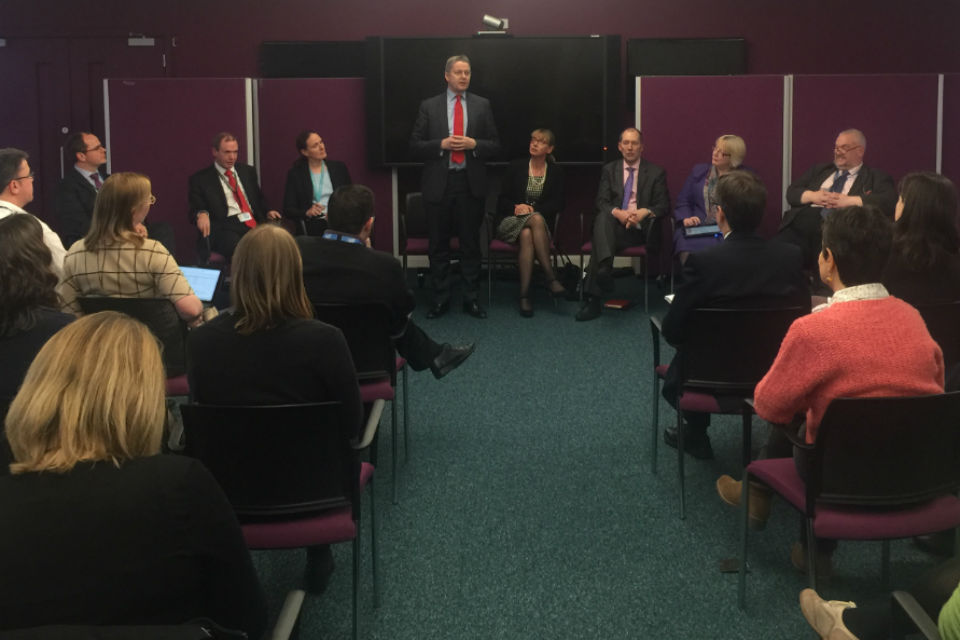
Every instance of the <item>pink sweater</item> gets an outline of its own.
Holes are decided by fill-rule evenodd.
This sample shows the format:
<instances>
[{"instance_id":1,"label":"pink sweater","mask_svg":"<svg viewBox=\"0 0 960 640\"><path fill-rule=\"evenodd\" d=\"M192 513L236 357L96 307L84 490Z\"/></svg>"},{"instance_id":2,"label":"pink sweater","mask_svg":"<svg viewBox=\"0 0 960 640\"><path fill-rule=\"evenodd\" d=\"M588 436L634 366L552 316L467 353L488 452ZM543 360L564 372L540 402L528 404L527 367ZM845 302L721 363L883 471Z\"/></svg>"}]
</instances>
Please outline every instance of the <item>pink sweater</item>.
<instances>
[{"instance_id":1,"label":"pink sweater","mask_svg":"<svg viewBox=\"0 0 960 640\"><path fill-rule=\"evenodd\" d=\"M831 400L840 397L873 397L923 395L943 393L944 365L941 349L930 336L920 315L914 308L896 297L878 299L838 302L823 310L797 319L788 330L775 361L755 390L755 407L758 415L771 422L788 423L796 413L806 412L806 441L814 442L818 427Z\"/></svg>"}]
</instances>

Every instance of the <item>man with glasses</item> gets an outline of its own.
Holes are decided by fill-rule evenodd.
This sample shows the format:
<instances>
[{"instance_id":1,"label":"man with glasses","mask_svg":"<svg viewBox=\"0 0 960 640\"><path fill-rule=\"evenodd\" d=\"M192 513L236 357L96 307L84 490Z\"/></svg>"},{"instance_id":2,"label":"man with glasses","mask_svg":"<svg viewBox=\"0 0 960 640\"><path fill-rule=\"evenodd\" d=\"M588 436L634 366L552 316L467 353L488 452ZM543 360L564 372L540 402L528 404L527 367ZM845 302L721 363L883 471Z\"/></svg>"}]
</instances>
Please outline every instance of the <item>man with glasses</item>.
<instances>
[{"instance_id":1,"label":"man with glasses","mask_svg":"<svg viewBox=\"0 0 960 640\"><path fill-rule=\"evenodd\" d=\"M897 199L896 189L891 177L882 171L862 164L867 142L863 133L856 129L849 129L839 133L834 146L834 162L815 165L788 187L786 197L792 208L784 213L777 238L800 247L803 252L805 269L815 270L817 256L820 250L822 221L832 210L849 206L874 206L892 218Z\"/></svg>"},{"instance_id":2,"label":"man with glasses","mask_svg":"<svg viewBox=\"0 0 960 640\"><path fill-rule=\"evenodd\" d=\"M64 143L65 167L73 162L73 170L67 169L63 178L57 187L55 195L55 208L60 224L60 231L65 247L69 248L72 244L86 235L90 228L96 196L107 177L106 169L107 151L96 135L85 131L70 133ZM175 250L174 234L171 226L164 222L152 221L143 225L140 233L158 240L172 255Z\"/></svg>"},{"instance_id":3,"label":"man with glasses","mask_svg":"<svg viewBox=\"0 0 960 640\"><path fill-rule=\"evenodd\" d=\"M34 174L29 165L27 152L14 148L2 148L0 152L0 199L0 219L16 214L31 215L23 208L34 199ZM51 252L51 268L59 279L63 277L63 261L66 252L59 237L46 223L38 219L43 230L44 242Z\"/></svg>"}]
</instances>

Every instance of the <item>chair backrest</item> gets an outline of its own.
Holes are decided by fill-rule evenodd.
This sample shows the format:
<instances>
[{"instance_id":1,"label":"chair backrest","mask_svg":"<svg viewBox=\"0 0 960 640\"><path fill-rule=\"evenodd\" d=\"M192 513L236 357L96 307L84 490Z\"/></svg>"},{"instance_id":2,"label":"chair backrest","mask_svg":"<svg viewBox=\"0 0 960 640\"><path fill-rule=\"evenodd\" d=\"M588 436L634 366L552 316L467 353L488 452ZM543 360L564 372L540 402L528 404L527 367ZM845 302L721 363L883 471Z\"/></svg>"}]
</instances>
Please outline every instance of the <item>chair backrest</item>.
<instances>
[{"instance_id":1,"label":"chair backrest","mask_svg":"<svg viewBox=\"0 0 960 640\"><path fill-rule=\"evenodd\" d=\"M404 214L400 219L401 227L401 244L405 244L406 238L411 237L416 237L423 238L428 237L428 233L423 203L422 192L411 192L406 195L405 203Z\"/></svg>"},{"instance_id":2,"label":"chair backrest","mask_svg":"<svg viewBox=\"0 0 960 640\"><path fill-rule=\"evenodd\" d=\"M167 377L182 376L186 371L186 349L187 325L179 316L172 302L166 298L125 298L124 297L82 297L77 300L85 315L107 310L121 312L134 318L146 325L162 344L162 355Z\"/></svg>"},{"instance_id":3,"label":"chair backrest","mask_svg":"<svg viewBox=\"0 0 960 640\"><path fill-rule=\"evenodd\" d=\"M382 302L315 302L313 306L317 319L340 329L346 340L352 356L359 381L388 377L395 385L396 367L396 354L392 336L393 313L389 306Z\"/></svg>"},{"instance_id":4,"label":"chair backrest","mask_svg":"<svg viewBox=\"0 0 960 640\"><path fill-rule=\"evenodd\" d=\"M198 459L209 469L224 491L241 520L302 515L354 504L357 497L359 459L343 435L339 402L310 404L269 406L239 406L181 405L186 445L185 454Z\"/></svg>"},{"instance_id":5,"label":"chair backrest","mask_svg":"<svg viewBox=\"0 0 960 640\"><path fill-rule=\"evenodd\" d=\"M960 301L925 305L920 305L916 307L923 318L929 332L940 347L943 353L945 366L947 370L960 363Z\"/></svg>"},{"instance_id":6,"label":"chair backrest","mask_svg":"<svg viewBox=\"0 0 960 640\"><path fill-rule=\"evenodd\" d=\"M831 503L883 506L921 502L943 494L956 492L960 485L960 392L939 395L906 397L842 398L831 401L819 426L807 482L809 496Z\"/></svg>"},{"instance_id":7,"label":"chair backrest","mask_svg":"<svg viewBox=\"0 0 960 640\"><path fill-rule=\"evenodd\" d=\"M706 389L722 394L752 396L754 388L770 368L779 350L782 340L793 321L810 310L807 306L775 306L775 299L764 305L759 300L749 308L702 308L694 310L689 321L684 343L678 351L678 362L680 378L684 388Z\"/></svg>"}]
</instances>

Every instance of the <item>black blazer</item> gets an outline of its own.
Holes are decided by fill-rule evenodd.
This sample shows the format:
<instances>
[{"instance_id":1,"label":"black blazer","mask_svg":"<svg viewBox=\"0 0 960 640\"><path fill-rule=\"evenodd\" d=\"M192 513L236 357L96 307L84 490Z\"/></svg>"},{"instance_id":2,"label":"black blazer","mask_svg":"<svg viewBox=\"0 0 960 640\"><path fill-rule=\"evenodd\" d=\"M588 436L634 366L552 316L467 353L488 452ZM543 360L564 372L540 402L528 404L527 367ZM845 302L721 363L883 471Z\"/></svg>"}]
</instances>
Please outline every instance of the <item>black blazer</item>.
<instances>
[{"instance_id":1,"label":"black blazer","mask_svg":"<svg viewBox=\"0 0 960 640\"><path fill-rule=\"evenodd\" d=\"M892 218L898 197L893 180L888 174L863 164L848 194L861 197L864 204L876 207ZM788 188L786 194L787 200L792 208L785 212L780 227L782 229L790 225L799 212L811 206L800 202L803 192L809 190L817 191L830 174L838 171L834 163L824 163L816 165L794 181Z\"/></svg>"},{"instance_id":2,"label":"black blazer","mask_svg":"<svg viewBox=\"0 0 960 640\"><path fill-rule=\"evenodd\" d=\"M90 228L97 192L94 186L74 167L72 166L65 171L64 177L57 186L55 194L55 209L60 225L60 234L65 248L69 249L72 244L86 235ZM101 169L100 174L104 181L107 176Z\"/></svg>"},{"instance_id":3,"label":"black blazer","mask_svg":"<svg viewBox=\"0 0 960 640\"><path fill-rule=\"evenodd\" d=\"M670 209L670 203L665 171L657 165L641 159L635 180L638 208L649 208L657 218L666 215ZM601 173L601 178L595 204L598 215L612 215L613 208L621 208L624 190L623 177L623 159L604 164Z\"/></svg>"},{"instance_id":4,"label":"black blazer","mask_svg":"<svg viewBox=\"0 0 960 640\"><path fill-rule=\"evenodd\" d=\"M283 216L293 219L304 219L306 212L313 205L313 185L308 162L302 158L296 161L287 173L283 201ZM342 162L328 159L324 161L335 190L341 186L352 184L349 172L346 165Z\"/></svg>"},{"instance_id":5,"label":"black blazer","mask_svg":"<svg viewBox=\"0 0 960 640\"><path fill-rule=\"evenodd\" d=\"M802 271L802 256L799 248L785 243L769 242L752 232L742 233L733 232L720 244L689 255L683 270L684 279L662 323L662 335L670 344L678 345L684 341L686 325L694 309L711 306L722 307L744 307L774 298L783 298L786 305L810 305L809 287Z\"/></svg>"},{"instance_id":6,"label":"black blazer","mask_svg":"<svg viewBox=\"0 0 960 640\"><path fill-rule=\"evenodd\" d=\"M529 170L529 157L523 157L510 162L501 181L501 190L498 198L496 226L503 219L514 215L514 205L519 204L529 204L526 197L526 192ZM543 190L540 197L533 204L535 210L544 216L548 226L552 231L557 214L565 207L563 180L563 172L560 166L548 160L548 165Z\"/></svg>"},{"instance_id":7,"label":"black blazer","mask_svg":"<svg viewBox=\"0 0 960 640\"><path fill-rule=\"evenodd\" d=\"M227 220L228 206L223 189L223 184L215 165L211 165L191 175L189 179L189 198L190 208L187 219L195 226L198 212L205 211L209 213L211 225L222 223ZM254 218L258 223L265 222L266 204L259 186L256 170L250 165L236 163L234 169L248 200Z\"/></svg>"},{"instance_id":8,"label":"black blazer","mask_svg":"<svg viewBox=\"0 0 960 640\"><path fill-rule=\"evenodd\" d=\"M447 116L447 92L425 100L421 103L410 141L410 155L414 160L424 162L421 191L426 202L439 203L444 193L448 171L450 151L441 149L441 141L449 135ZM466 135L476 140L477 145L473 150L466 152L466 168L471 194L477 198L485 198L487 186L485 162L496 156L500 150L499 137L489 101L470 92L465 92L467 121Z\"/></svg>"},{"instance_id":9,"label":"black blazer","mask_svg":"<svg viewBox=\"0 0 960 640\"><path fill-rule=\"evenodd\" d=\"M881 281L890 294L915 306L920 305L951 302L960 300L960 254L943 254L942 258L934 268L917 271L907 266L895 245L882 274Z\"/></svg>"}]
</instances>

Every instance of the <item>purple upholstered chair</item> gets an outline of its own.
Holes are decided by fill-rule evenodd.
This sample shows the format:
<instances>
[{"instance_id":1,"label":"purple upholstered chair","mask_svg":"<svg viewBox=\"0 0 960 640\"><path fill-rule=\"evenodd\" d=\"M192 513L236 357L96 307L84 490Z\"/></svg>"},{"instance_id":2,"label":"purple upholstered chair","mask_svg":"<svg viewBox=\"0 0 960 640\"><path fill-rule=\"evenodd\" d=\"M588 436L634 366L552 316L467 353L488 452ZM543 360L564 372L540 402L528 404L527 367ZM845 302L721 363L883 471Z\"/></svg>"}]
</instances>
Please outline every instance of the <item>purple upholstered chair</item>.
<instances>
[{"instance_id":1,"label":"purple upholstered chair","mask_svg":"<svg viewBox=\"0 0 960 640\"><path fill-rule=\"evenodd\" d=\"M359 601L361 492L369 485L371 557L374 606L379 603L376 567L376 538L373 481L374 465L359 461L357 450L372 442L375 431L366 431L360 444L352 446L340 416L340 402L273 406L233 406L185 405L181 407L186 435L186 454L202 461L220 484L238 516L248 547L252 549L289 549L351 541L353 548L353 638L357 639L359 630Z\"/></svg>"},{"instance_id":2,"label":"purple upholstered chair","mask_svg":"<svg viewBox=\"0 0 960 640\"><path fill-rule=\"evenodd\" d=\"M519 252L519 245L505 242L496 238L496 229L493 225L493 218L489 213L485 219L489 241L487 257L488 265L487 271L488 277L488 304L491 304L492 292L493 272L496 268L498 257L511 258L515 259ZM552 266L556 269L556 253L559 249L557 241L557 235L560 223L562 212L558 212L554 222L553 229L550 229L551 235L551 252Z\"/></svg>"},{"instance_id":3,"label":"purple upholstered chair","mask_svg":"<svg viewBox=\"0 0 960 640\"><path fill-rule=\"evenodd\" d=\"M744 608L745 596L750 481L763 482L803 515L806 521L808 574L811 587L816 589L816 537L845 540L883 540L881 577L886 586L889 575L889 540L927 534L960 526L960 501L955 494L960 487L960 392L939 395L915 397L836 399L831 402L818 429L816 442L811 446L788 433L795 445L806 450L806 482L800 477L793 458L758 460L746 467L742 497L742 540L739 583L739 607Z\"/></svg>"},{"instance_id":4,"label":"purple upholstered chair","mask_svg":"<svg viewBox=\"0 0 960 640\"><path fill-rule=\"evenodd\" d=\"M682 415L684 411L707 413L741 414L743 435L742 458L744 466L750 463L752 411L742 400L753 397L754 388L773 363L783 338L793 320L810 311L808 306L785 306L785 299L750 300L751 308L697 308L689 319L686 331L687 340L677 352L676 363L680 383L676 409L678 444L678 477L681 519L685 518L684 428ZM653 345L653 380L651 402L651 473L657 473L657 451L659 439L659 411L660 383L666 375L669 365L660 363L660 345L661 319L651 316L650 323Z\"/></svg>"},{"instance_id":5,"label":"purple upholstered chair","mask_svg":"<svg viewBox=\"0 0 960 640\"><path fill-rule=\"evenodd\" d=\"M644 311L649 312L648 288L649 262L648 250L645 245L626 247L616 253L616 257L643 258L644 283ZM583 297L583 284L586 273L586 257L592 253L592 240L586 239L581 245L580 250L581 280L579 289L581 302ZM582 211L580 215L581 238L585 240L593 227L593 221L596 215L595 211Z\"/></svg>"},{"instance_id":6,"label":"purple upholstered chair","mask_svg":"<svg viewBox=\"0 0 960 640\"><path fill-rule=\"evenodd\" d=\"M399 217L399 249L403 270L406 275L408 260L408 256L413 255L425 256L429 255L429 241L421 191L406 194L404 209ZM459 238L455 236L450 238L450 247L451 253L456 254L460 251ZM422 287L423 279L423 271L418 269L418 285Z\"/></svg>"}]
</instances>

